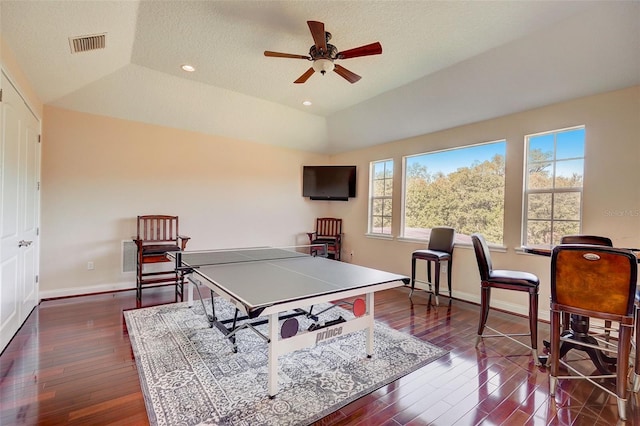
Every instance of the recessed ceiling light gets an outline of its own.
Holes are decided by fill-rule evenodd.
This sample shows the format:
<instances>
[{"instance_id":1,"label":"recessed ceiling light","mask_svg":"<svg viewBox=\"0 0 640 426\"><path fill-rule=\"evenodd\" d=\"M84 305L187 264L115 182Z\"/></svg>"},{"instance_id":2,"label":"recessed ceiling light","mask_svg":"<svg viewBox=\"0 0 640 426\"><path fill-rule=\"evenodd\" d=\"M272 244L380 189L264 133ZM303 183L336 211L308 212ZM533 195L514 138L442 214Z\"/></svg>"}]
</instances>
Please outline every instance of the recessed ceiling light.
<instances>
[{"instance_id":1,"label":"recessed ceiling light","mask_svg":"<svg viewBox=\"0 0 640 426\"><path fill-rule=\"evenodd\" d=\"M194 72L195 70L196 69L192 66L187 64L185 64L180 67L185 71L190 72Z\"/></svg>"},{"instance_id":2,"label":"recessed ceiling light","mask_svg":"<svg viewBox=\"0 0 640 426\"><path fill-rule=\"evenodd\" d=\"M308 106L312 105L312 102L307 100L305 101L303 101L303 105Z\"/></svg>"}]
</instances>

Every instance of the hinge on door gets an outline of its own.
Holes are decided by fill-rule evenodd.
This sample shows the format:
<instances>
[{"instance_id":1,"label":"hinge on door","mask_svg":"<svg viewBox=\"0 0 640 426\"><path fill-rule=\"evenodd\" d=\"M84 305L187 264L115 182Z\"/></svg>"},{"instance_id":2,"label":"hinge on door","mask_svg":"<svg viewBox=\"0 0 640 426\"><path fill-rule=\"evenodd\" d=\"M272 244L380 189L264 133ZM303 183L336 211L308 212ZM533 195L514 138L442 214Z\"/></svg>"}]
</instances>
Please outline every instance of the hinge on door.
<instances>
[{"instance_id":1,"label":"hinge on door","mask_svg":"<svg viewBox=\"0 0 640 426\"><path fill-rule=\"evenodd\" d=\"M36 228L36 235L39 236L39 228L40 227Z\"/></svg>"},{"instance_id":2,"label":"hinge on door","mask_svg":"<svg viewBox=\"0 0 640 426\"><path fill-rule=\"evenodd\" d=\"M36 275L35 278L35 283L38 283L39 281L39 275Z\"/></svg>"},{"instance_id":3,"label":"hinge on door","mask_svg":"<svg viewBox=\"0 0 640 426\"><path fill-rule=\"evenodd\" d=\"M40 188L40 182L37 182L37 189L39 192Z\"/></svg>"},{"instance_id":4,"label":"hinge on door","mask_svg":"<svg viewBox=\"0 0 640 426\"><path fill-rule=\"evenodd\" d=\"M0 89L0 102L2 102L2 95L3 91L4 90Z\"/></svg>"},{"instance_id":5,"label":"hinge on door","mask_svg":"<svg viewBox=\"0 0 640 426\"><path fill-rule=\"evenodd\" d=\"M41 141L41 136L39 133L38 138L38 143L42 142Z\"/></svg>"}]
</instances>

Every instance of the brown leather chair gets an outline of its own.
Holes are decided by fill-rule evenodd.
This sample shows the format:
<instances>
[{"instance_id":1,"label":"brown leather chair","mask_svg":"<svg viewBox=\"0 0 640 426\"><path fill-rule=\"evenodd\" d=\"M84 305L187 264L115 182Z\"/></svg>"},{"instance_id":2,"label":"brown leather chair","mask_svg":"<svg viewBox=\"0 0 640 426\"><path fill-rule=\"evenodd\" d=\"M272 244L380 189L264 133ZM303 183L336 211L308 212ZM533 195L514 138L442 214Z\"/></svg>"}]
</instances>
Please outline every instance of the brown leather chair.
<instances>
[{"instance_id":1,"label":"brown leather chair","mask_svg":"<svg viewBox=\"0 0 640 426\"><path fill-rule=\"evenodd\" d=\"M448 269L447 272L449 298L452 294L451 276L452 270L452 255L454 247L455 229L448 227L436 227L431 229L428 246L426 250L417 250L412 253L411 286L411 291L409 297L411 298L415 289L415 282L428 284L429 292L431 292L432 281L431 280L431 263L435 264L435 275L433 283L435 290L435 299L436 305L439 305L439 291L440 269L441 263L446 261ZM423 260L427 262L427 282L416 280L416 260Z\"/></svg>"},{"instance_id":2,"label":"brown leather chair","mask_svg":"<svg viewBox=\"0 0 640 426\"><path fill-rule=\"evenodd\" d=\"M579 244L598 245L610 247L614 247L611 239L607 237L600 236L588 235L577 234L575 235L566 235L561 238L561 244Z\"/></svg>"},{"instance_id":3,"label":"brown leather chair","mask_svg":"<svg viewBox=\"0 0 640 426\"><path fill-rule=\"evenodd\" d=\"M328 255L336 260L341 260L342 230L342 219L325 217L316 219L316 227L314 232L307 233L310 244L324 244L327 248Z\"/></svg>"},{"instance_id":4,"label":"brown leather chair","mask_svg":"<svg viewBox=\"0 0 640 426\"><path fill-rule=\"evenodd\" d=\"M561 244L579 244L596 245L609 247L613 247L613 243L611 239L607 237L601 236L577 234L575 235L566 235L561 238ZM569 330L570 326L570 315L566 313L563 316L563 330ZM605 332L608 337L610 333L607 330L612 324L606 320L604 326L605 328Z\"/></svg>"},{"instance_id":5,"label":"brown leather chair","mask_svg":"<svg viewBox=\"0 0 640 426\"><path fill-rule=\"evenodd\" d=\"M471 236L479 269L481 281L481 312L476 341L476 348L483 338L494 337L508 337L531 350L533 360L536 365L540 364L537 351L537 332L538 310L539 279L536 275L526 272L510 270L497 270L493 269L488 246L484 238L481 234L476 233ZM529 293L529 324L530 332L526 334L505 334L486 325L490 306L491 288L495 288L525 292ZM515 339L512 339L516 336L531 336L531 347ZM496 334L483 335L485 327Z\"/></svg>"},{"instance_id":6,"label":"brown leather chair","mask_svg":"<svg viewBox=\"0 0 640 426\"><path fill-rule=\"evenodd\" d=\"M187 242L191 238L179 234L179 216L159 215L146 215L137 217L137 236L133 239L137 247L137 280L136 293L137 303L141 304L142 291L143 287L156 287L170 285L175 285L175 300L183 300L183 278L174 268L157 271L145 271L145 265L172 261L166 257L166 252L185 250Z\"/></svg>"},{"instance_id":7,"label":"brown leather chair","mask_svg":"<svg viewBox=\"0 0 640 426\"><path fill-rule=\"evenodd\" d=\"M637 274L637 259L631 251L601 246L589 246L582 244L557 245L553 250L551 262L551 315L550 394L555 395L559 379L583 378L589 381L608 393L617 398L619 415L622 420L626 420L626 401L627 379L631 341L634 325L635 298ZM583 373L569 362L561 358L561 344L579 347L583 346L585 351L593 351L596 342L601 351L616 353L616 373L608 375L598 371L595 376ZM590 336L578 336L568 337L561 335L561 316L565 313L610 321L618 324L618 340L610 342ZM615 378L615 393L594 380ZM561 365L574 375L559 376Z\"/></svg>"}]
</instances>

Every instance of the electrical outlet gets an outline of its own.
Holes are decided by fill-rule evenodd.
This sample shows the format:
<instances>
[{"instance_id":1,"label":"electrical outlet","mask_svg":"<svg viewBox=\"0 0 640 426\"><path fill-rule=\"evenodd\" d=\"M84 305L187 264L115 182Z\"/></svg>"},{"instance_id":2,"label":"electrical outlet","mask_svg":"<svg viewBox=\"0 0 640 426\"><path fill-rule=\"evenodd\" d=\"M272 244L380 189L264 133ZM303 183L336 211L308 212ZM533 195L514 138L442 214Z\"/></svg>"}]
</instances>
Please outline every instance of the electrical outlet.
<instances>
[{"instance_id":1,"label":"electrical outlet","mask_svg":"<svg viewBox=\"0 0 640 426\"><path fill-rule=\"evenodd\" d=\"M87 270L94 270L94 263L93 261L89 261L87 264Z\"/></svg>"}]
</instances>

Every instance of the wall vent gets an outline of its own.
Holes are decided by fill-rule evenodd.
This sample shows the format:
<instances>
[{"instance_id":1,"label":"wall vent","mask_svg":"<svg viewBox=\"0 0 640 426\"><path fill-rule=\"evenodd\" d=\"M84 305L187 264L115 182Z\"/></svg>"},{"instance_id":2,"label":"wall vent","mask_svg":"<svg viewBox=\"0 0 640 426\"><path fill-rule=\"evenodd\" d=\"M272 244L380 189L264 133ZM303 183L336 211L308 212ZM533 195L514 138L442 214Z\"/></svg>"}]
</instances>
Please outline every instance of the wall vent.
<instances>
[{"instance_id":1,"label":"wall vent","mask_svg":"<svg viewBox=\"0 0 640 426\"><path fill-rule=\"evenodd\" d=\"M136 272L137 256L137 249L136 245L133 241L129 240L122 240L122 273Z\"/></svg>"},{"instance_id":2,"label":"wall vent","mask_svg":"<svg viewBox=\"0 0 640 426\"><path fill-rule=\"evenodd\" d=\"M89 35L73 37L69 37L69 41L72 54L75 53L83 52L105 48L106 38L106 32L101 34Z\"/></svg>"}]
</instances>

